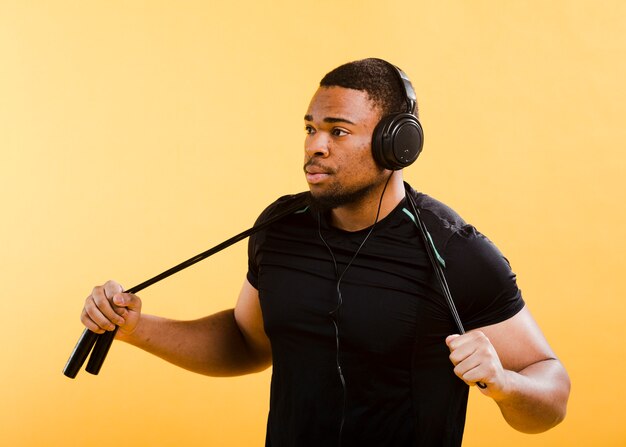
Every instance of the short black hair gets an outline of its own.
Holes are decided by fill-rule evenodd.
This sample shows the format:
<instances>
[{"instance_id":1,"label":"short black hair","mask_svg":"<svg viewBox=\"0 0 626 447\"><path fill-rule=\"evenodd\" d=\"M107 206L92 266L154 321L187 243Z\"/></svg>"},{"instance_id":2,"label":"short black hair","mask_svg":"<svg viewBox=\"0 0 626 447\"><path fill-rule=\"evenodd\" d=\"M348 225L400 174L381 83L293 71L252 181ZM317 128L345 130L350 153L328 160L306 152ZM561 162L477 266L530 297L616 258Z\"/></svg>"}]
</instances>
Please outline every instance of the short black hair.
<instances>
[{"instance_id":1,"label":"short black hair","mask_svg":"<svg viewBox=\"0 0 626 447\"><path fill-rule=\"evenodd\" d=\"M381 59L373 58L368 58L347 63L340 66L326 74L320 82L320 87L330 87L337 86L366 92L375 105L380 108L383 116L407 111L406 93L399 76L393 65ZM418 109L416 103L414 114L418 117Z\"/></svg>"}]
</instances>

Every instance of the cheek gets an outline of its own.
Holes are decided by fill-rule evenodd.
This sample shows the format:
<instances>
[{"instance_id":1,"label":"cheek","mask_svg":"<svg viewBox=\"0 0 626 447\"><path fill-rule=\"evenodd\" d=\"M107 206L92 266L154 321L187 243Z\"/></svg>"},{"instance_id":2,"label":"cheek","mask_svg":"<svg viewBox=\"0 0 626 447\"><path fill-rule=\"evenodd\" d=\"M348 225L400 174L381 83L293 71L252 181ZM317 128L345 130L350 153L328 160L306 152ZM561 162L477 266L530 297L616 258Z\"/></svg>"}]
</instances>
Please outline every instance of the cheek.
<instances>
[{"instance_id":1,"label":"cheek","mask_svg":"<svg viewBox=\"0 0 626 447\"><path fill-rule=\"evenodd\" d=\"M348 178L360 183L369 181L372 177L377 175L380 173L380 169L374 160L371 152L369 144L361 147L342 157L341 163L342 169L342 173Z\"/></svg>"},{"instance_id":2,"label":"cheek","mask_svg":"<svg viewBox=\"0 0 626 447\"><path fill-rule=\"evenodd\" d=\"M368 141L359 146L357 154L358 158L358 166L363 170L369 170L373 168L378 167L377 166L372 154L370 141Z\"/></svg>"}]
</instances>

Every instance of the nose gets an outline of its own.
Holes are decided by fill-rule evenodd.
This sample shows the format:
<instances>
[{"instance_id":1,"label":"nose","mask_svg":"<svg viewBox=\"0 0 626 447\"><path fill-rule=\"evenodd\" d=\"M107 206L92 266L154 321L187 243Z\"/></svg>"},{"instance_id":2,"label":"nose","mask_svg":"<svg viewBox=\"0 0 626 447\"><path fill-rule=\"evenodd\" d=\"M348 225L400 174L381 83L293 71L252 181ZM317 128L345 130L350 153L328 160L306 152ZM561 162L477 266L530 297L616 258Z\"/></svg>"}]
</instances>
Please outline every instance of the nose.
<instances>
[{"instance_id":1,"label":"nose","mask_svg":"<svg viewBox=\"0 0 626 447\"><path fill-rule=\"evenodd\" d=\"M328 157L329 153L329 143L328 138L325 137L322 132L316 132L316 133L308 135L305 140L305 153L308 158L319 157L324 158Z\"/></svg>"}]
</instances>

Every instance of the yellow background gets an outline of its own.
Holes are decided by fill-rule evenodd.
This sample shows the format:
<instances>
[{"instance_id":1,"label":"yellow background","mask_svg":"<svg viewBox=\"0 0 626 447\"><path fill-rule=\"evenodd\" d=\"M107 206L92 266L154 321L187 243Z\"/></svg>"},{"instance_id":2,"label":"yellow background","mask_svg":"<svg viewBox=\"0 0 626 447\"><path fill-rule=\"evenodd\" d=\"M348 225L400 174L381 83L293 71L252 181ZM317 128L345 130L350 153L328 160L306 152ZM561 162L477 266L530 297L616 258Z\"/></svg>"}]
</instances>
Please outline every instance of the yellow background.
<instances>
[{"instance_id":1,"label":"yellow background","mask_svg":"<svg viewBox=\"0 0 626 447\"><path fill-rule=\"evenodd\" d=\"M512 263L527 302L572 377L573 385L567 420L551 432L533 436L520 434L507 427L494 404L472 389L464 446L626 446L624 317L626 113L626 3L622 1L391 1L353 0L212 2L116 1L0 1L0 322L2 330L0 345L0 444L14 446L140 445L144 446L263 445L270 373L227 379L206 378L180 370L123 343L115 343L99 377L81 372L75 381L60 373L82 329L77 315L93 285L114 277L128 288L250 226L259 212L277 196L306 189L302 173L303 115L321 76L342 62L372 56L385 58L404 68L415 84L426 134L425 153L404 175L414 186L448 203L496 242ZM245 242L143 292L145 311L178 318L194 318L232 306L246 271Z\"/></svg>"}]
</instances>

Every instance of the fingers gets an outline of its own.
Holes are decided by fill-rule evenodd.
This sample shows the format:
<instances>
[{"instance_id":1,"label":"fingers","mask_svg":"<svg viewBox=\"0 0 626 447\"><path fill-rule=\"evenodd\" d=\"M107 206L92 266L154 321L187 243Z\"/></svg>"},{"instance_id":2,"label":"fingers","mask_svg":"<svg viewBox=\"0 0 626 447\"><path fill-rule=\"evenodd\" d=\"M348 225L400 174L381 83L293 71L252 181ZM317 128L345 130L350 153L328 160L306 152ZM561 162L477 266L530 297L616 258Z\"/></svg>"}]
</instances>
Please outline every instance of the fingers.
<instances>
[{"instance_id":1,"label":"fingers","mask_svg":"<svg viewBox=\"0 0 626 447\"><path fill-rule=\"evenodd\" d=\"M124 314L128 312L122 307L111 304L114 296L119 295L123 290L122 286L112 281L109 281L103 285L95 287L90 295L86 298L84 307L81 316L81 320L86 327L94 332L99 333L114 330L116 325L121 326L125 324Z\"/></svg>"},{"instance_id":2,"label":"fingers","mask_svg":"<svg viewBox=\"0 0 626 447\"><path fill-rule=\"evenodd\" d=\"M454 366L454 370L455 374L469 385L474 386L477 382L488 383L496 383L502 372L502 366L496 352L488 338L481 331L476 331L461 335L452 335L446 338L446 343L450 350L450 360Z\"/></svg>"}]
</instances>

